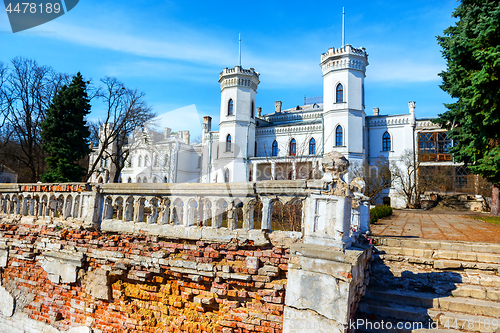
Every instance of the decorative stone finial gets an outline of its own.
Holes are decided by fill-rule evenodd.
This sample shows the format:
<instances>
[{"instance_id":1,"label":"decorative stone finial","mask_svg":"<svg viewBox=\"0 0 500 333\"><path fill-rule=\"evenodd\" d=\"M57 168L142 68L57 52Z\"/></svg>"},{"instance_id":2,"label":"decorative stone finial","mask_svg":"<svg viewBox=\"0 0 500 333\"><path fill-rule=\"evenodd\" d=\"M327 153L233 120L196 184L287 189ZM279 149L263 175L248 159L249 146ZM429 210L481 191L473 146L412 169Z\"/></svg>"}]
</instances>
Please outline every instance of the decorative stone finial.
<instances>
[{"instance_id":1,"label":"decorative stone finial","mask_svg":"<svg viewBox=\"0 0 500 333\"><path fill-rule=\"evenodd\" d=\"M322 160L322 165L324 174L323 177L323 181L328 184L329 191L323 194L330 194L342 196L350 196L349 185L344 181L343 176L348 172L349 163L347 159L339 152L334 151L325 154Z\"/></svg>"}]
</instances>

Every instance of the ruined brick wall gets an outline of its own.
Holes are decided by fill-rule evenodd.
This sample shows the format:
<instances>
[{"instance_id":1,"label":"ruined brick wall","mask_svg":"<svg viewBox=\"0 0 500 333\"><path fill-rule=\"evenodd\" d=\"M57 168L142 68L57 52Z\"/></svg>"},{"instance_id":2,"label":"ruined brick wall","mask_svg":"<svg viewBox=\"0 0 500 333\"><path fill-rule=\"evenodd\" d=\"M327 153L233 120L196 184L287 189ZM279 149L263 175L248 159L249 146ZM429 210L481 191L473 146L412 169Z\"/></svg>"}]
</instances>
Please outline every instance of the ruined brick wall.
<instances>
[{"instance_id":1,"label":"ruined brick wall","mask_svg":"<svg viewBox=\"0 0 500 333\"><path fill-rule=\"evenodd\" d=\"M284 300L289 249L272 245L257 247L249 242L243 243L211 244L199 241L175 241L147 235L131 235L82 230L71 230L55 226L0 224L0 240L1 292L7 292L14 297L14 315L23 314L34 320L47 323L61 332L80 326L88 327L95 332L282 332ZM11 315L5 305L0 305L3 319Z\"/></svg>"}]
</instances>

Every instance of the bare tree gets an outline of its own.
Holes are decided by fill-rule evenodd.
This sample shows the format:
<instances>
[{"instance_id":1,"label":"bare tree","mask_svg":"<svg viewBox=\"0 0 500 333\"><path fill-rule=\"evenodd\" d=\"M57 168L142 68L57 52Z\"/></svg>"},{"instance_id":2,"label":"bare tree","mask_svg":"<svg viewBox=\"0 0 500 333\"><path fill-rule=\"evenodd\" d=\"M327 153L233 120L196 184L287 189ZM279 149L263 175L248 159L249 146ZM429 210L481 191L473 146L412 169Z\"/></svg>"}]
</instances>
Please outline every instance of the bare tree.
<instances>
[{"instance_id":1,"label":"bare tree","mask_svg":"<svg viewBox=\"0 0 500 333\"><path fill-rule=\"evenodd\" d=\"M0 77L1 90L0 105L2 113L2 137L3 145L2 154L4 158L13 162L22 169L21 180L35 182L39 180L45 166L44 155L41 149L40 124L44 120L46 111L53 97L61 86L69 82L69 78L66 74L57 73L50 67L38 65L35 60L15 57L12 61L12 67L9 72L3 64L0 70Z\"/></svg>"},{"instance_id":2,"label":"bare tree","mask_svg":"<svg viewBox=\"0 0 500 333\"><path fill-rule=\"evenodd\" d=\"M134 130L143 126L149 120L156 116L152 109L148 106L144 100L145 93L135 90L126 88L123 83L112 77L106 77L100 81L104 84L97 95L104 103L106 107L106 116L91 124L92 140L96 144L95 158L89 168L87 177L89 177L98 170L99 165L103 159L109 158L115 167L115 173L112 181L116 183L119 179L120 174L130 153L130 149L127 149L127 140Z\"/></svg>"},{"instance_id":3,"label":"bare tree","mask_svg":"<svg viewBox=\"0 0 500 333\"><path fill-rule=\"evenodd\" d=\"M391 186L391 174L389 161L382 156L379 156L371 166L366 160L364 163L355 163L351 164L349 169L350 179L353 179L358 177L363 179L366 185L364 194L370 198L370 203L373 204L379 197L383 190Z\"/></svg>"},{"instance_id":4,"label":"bare tree","mask_svg":"<svg viewBox=\"0 0 500 333\"><path fill-rule=\"evenodd\" d=\"M406 197L407 207L410 208L419 208L421 195L425 192L425 182L418 182L418 172L420 165L419 161L413 150L407 148L403 153L398 161L393 161L390 166L392 177L392 181L398 191Z\"/></svg>"}]
</instances>

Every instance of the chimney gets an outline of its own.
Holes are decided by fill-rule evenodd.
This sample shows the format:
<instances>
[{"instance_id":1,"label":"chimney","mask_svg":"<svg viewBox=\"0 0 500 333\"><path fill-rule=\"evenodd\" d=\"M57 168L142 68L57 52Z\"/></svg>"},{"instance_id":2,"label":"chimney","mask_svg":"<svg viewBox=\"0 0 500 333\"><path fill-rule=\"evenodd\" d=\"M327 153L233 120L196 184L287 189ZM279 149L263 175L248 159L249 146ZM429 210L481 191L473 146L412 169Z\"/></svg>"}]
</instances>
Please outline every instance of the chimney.
<instances>
[{"instance_id":1,"label":"chimney","mask_svg":"<svg viewBox=\"0 0 500 333\"><path fill-rule=\"evenodd\" d=\"M262 111L262 107L257 107L257 117L261 117Z\"/></svg>"},{"instance_id":2,"label":"chimney","mask_svg":"<svg viewBox=\"0 0 500 333\"><path fill-rule=\"evenodd\" d=\"M379 114L379 108L377 107L378 108L373 108L373 115L378 116Z\"/></svg>"},{"instance_id":3,"label":"chimney","mask_svg":"<svg viewBox=\"0 0 500 333\"><path fill-rule=\"evenodd\" d=\"M416 102L414 101L412 101L408 103L409 107L410 117L410 125L414 127L416 123L415 112L415 106Z\"/></svg>"},{"instance_id":4,"label":"chimney","mask_svg":"<svg viewBox=\"0 0 500 333\"><path fill-rule=\"evenodd\" d=\"M416 102L415 101L411 101L408 103L410 115L411 114L415 112L415 106Z\"/></svg>"},{"instance_id":5,"label":"chimney","mask_svg":"<svg viewBox=\"0 0 500 333\"><path fill-rule=\"evenodd\" d=\"M276 113L280 113L281 112L282 102L280 101L275 101L275 111Z\"/></svg>"},{"instance_id":6,"label":"chimney","mask_svg":"<svg viewBox=\"0 0 500 333\"><path fill-rule=\"evenodd\" d=\"M190 137L189 130L184 130L186 131L181 131L182 138L183 140L186 144L190 144Z\"/></svg>"},{"instance_id":7,"label":"chimney","mask_svg":"<svg viewBox=\"0 0 500 333\"><path fill-rule=\"evenodd\" d=\"M211 122L212 118L209 116L204 116L203 121L203 133L210 133L211 131Z\"/></svg>"},{"instance_id":8,"label":"chimney","mask_svg":"<svg viewBox=\"0 0 500 333\"><path fill-rule=\"evenodd\" d=\"M165 127L164 130L164 135L165 139L170 137L171 132L171 128Z\"/></svg>"}]
</instances>

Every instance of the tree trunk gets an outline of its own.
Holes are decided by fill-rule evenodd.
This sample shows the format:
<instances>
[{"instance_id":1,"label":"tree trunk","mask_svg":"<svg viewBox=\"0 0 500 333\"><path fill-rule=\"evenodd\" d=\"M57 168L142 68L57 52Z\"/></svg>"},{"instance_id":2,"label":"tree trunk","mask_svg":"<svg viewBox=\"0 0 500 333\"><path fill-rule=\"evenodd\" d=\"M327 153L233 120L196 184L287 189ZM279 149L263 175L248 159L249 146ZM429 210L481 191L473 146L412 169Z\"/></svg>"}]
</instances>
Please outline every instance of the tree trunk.
<instances>
[{"instance_id":1,"label":"tree trunk","mask_svg":"<svg viewBox=\"0 0 500 333\"><path fill-rule=\"evenodd\" d=\"M491 215L496 216L500 216L500 205L499 200L500 184L493 184L492 191L492 198L491 211Z\"/></svg>"}]
</instances>

